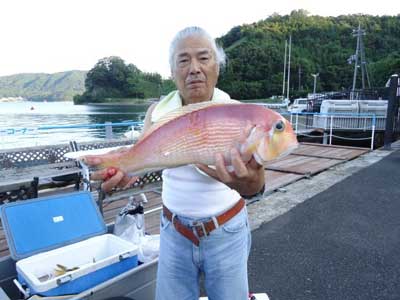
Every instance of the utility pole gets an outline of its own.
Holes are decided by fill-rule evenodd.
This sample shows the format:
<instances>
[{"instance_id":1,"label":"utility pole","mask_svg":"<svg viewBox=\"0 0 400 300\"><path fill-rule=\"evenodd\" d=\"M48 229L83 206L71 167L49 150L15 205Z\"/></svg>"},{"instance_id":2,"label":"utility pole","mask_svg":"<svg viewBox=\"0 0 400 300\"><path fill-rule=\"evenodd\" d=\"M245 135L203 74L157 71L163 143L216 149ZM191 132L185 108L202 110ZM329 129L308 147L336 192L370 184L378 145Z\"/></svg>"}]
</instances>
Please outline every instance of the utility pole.
<instances>
[{"instance_id":1,"label":"utility pole","mask_svg":"<svg viewBox=\"0 0 400 300\"><path fill-rule=\"evenodd\" d=\"M289 41L289 45L288 62L288 72L287 89L287 99L289 100L290 81L290 65L291 51L291 47L292 37L290 34Z\"/></svg>"},{"instance_id":2,"label":"utility pole","mask_svg":"<svg viewBox=\"0 0 400 300\"><path fill-rule=\"evenodd\" d=\"M370 88L370 82L367 69L367 65L365 57L364 46L362 38L362 36L366 34L365 30L361 29L361 27L360 22L358 28L353 30L352 35L357 37L357 40L356 53L350 57L348 61L351 63L353 61L355 62L353 79L352 92L354 93L356 86L357 74L357 70L360 66L361 69L362 89L365 89L366 85L365 83L365 79L367 79L368 88ZM359 62L360 59L360 64Z\"/></svg>"},{"instance_id":3,"label":"utility pole","mask_svg":"<svg viewBox=\"0 0 400 300\"><path fill-rule=\"evenodd\" d=\"M317 74L311 74L314 78L314 82L313 93L315 97L316 89L316 84L317 78L319 75L319 73L315 73Z\"/></svg>"}]
</instances>

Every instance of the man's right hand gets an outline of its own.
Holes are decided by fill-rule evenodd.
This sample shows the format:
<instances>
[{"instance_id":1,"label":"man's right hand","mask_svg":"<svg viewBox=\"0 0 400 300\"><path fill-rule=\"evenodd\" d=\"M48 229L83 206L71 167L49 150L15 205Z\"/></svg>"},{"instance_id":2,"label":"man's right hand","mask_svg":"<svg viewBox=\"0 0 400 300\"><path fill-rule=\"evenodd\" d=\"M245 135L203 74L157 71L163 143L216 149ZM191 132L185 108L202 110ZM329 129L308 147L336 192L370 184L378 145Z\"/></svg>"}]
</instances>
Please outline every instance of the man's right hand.
<instances>
[{"instance_id":1,"label":"man's right hand","mask_svg":"<svg viewBox=\"0 0 400 300\"><path fill-rule=\"evenodd\" d=\"M135 182L139 178L136 176L132 176L134 177L129 176L123 171L117 168L113 167L107 167L109 168L102 169L92 173L90 176L91 180L102 180L101 188L104 192L108 193L114 188L119 188L126 189ZM88 156L85 160L86 164L91 167L95 167L102 163L102 159L98 157L92 157ZM121 148L112 152L118 152L127 151L127 148Z\"/></svg>"}]
</instances>

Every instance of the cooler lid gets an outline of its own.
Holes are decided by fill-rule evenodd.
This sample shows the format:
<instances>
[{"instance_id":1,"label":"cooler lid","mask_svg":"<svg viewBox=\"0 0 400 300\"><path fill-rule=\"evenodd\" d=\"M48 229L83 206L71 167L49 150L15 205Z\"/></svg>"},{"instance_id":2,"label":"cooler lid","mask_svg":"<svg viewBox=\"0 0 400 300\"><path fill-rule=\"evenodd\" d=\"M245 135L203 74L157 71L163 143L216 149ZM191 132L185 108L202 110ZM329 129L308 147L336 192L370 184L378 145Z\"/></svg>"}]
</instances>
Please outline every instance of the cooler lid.
<instances>
[{"instance_id":1,"label":"cooler lid","mask_svg":"<svg viewBox=\"0 0 400 300\"><path fill-rule=\"evenodd\" d=\"M30 200L9 203L1 206L1 218L12 259L17 260L42 252L57 248L83 240L93 236L100 235L106 233L107 229L97 205L93 199L91 193L87 191L44 197Z\"/></svg>"}]
</instances>

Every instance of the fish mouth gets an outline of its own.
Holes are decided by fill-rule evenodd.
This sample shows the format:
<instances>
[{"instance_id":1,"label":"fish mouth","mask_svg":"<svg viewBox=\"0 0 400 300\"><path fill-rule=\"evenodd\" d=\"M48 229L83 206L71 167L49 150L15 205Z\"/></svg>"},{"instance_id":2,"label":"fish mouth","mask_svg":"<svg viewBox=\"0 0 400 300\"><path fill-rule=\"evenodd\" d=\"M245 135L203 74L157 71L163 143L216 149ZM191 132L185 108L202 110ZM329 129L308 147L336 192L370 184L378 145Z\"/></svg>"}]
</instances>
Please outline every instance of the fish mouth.
<instances>
[{"instance_id":1,"label":"fish mouth","mask_svg":"<svg viewBox=\"0 0 400 300\"><path fill-rule=\"evenodd\" d=\"M299 146L299 144L298 142L290 146L286 150L276 157L267 161L264 162L258 155L257 153L254 153L253 155L256 160L260 165L263 164L265 167L265 163L272 163L287 156ZM257 156L255 155L257 154ZM261 161L262 163L260 163Z\"/></svg>"}]
</instances>

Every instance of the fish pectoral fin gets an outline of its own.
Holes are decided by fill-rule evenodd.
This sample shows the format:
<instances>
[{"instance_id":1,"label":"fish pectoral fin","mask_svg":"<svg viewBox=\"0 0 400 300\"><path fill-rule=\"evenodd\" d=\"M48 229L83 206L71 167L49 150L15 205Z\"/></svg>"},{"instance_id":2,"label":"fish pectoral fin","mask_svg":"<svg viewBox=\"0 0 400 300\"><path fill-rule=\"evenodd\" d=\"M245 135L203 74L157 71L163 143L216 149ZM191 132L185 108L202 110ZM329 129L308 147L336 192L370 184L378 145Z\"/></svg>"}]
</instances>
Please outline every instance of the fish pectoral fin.
<instances>
[{"instance_id":1,"label":"fish pectoral fin","mask_svg":"<svg viewBox=\"0 0 400 300\"><path fill-rule=\"evenodd\" d=\"M258 144L258 143L249 144L245 143L247 144L242 144L241 148L240 149L240 153L243 154L249 154L253 153L257 150Z\"/></svg>"},{"instance_id":2,"label":"fish pectoral fin","mask_svg":"<svg viewBox=\"0 0 400 300\"><path fill-rule=\"evenodd\" d=\"M253 153L253 156L256 161L259 165L261 165L265 167L266 165L266 161L265 161L259 156L257 152Z\"/></svg>"},{"instance_id":3,"label":"fish pectoral fin","mask_svg":"<svg viewBox=\"0 0 400 300\"><path fill-rule=\"evenodd\" d=\"M240 153L243 154L251 154L256 152L258 147L260 143L265 137L265 130L260 126L255 126L251 131L249 135L243 144L240 145Z\"/></svg>"}]
</instances>

